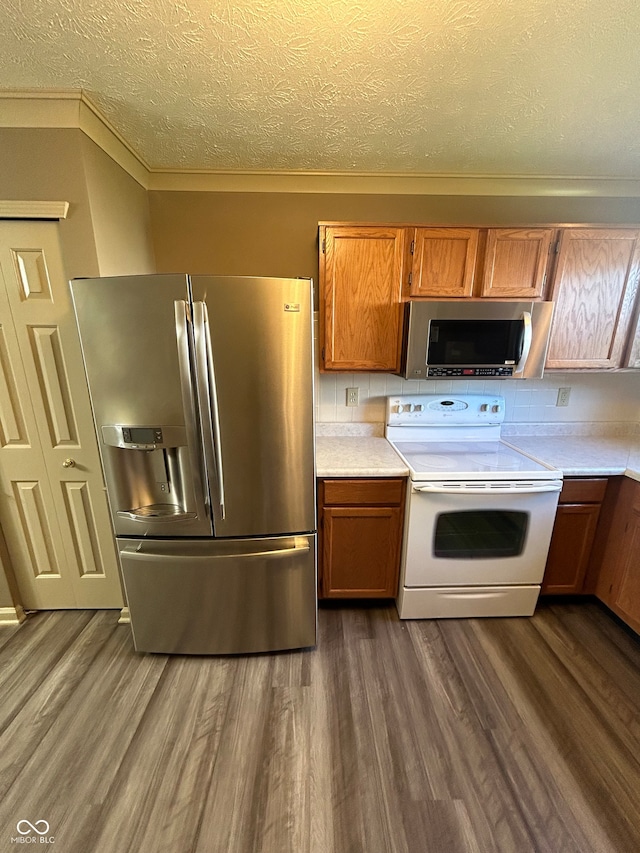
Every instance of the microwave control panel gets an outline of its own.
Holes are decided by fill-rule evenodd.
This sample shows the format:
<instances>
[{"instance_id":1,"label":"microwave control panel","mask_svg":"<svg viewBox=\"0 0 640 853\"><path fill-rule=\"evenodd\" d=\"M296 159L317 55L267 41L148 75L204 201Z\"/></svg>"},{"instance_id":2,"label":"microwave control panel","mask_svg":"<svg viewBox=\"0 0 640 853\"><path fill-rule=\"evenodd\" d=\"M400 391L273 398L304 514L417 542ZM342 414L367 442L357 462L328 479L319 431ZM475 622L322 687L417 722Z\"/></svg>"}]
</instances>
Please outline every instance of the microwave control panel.
<instances>
[{"instance_id":1,"label":"microwave control panel","mask_svg":"<svg viewBox=\"0 0 640 853\"><path fill-rule=\"evenodd\" d=\"M500 377L508 377L513 376L514 367L429 367L427 371L428 377L464 377L468 378L493 376Z\"/></svg>"}]
</instances>

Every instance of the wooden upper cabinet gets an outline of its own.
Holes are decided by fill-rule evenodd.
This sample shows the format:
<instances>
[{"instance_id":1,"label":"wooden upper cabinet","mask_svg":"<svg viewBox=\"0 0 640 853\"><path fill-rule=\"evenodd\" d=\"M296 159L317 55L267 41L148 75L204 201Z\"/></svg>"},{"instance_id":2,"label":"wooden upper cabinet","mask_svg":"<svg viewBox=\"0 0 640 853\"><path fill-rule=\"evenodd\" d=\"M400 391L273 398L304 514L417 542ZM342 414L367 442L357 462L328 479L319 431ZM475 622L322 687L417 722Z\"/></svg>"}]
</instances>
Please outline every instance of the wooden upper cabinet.
<instances>
[{"instance_id":1,"label":"wooden upper cabinet","mask_svg":"<svg viewBox=\"0 0 640 853\"><path fill-rule=\"evenodd\" d=\"M478 250L479 228L429 228L416 228L413 244L413 258L409 291L410 297L469 297L473 295L474 277Z\"/></svg>"},{"instance_id":2,"label":"wooden upper cabinet","mask_svg":"<svg viewBox=\"0 0 640 853\"><path fill-rule=\"evenodd\" d=\"M327 226L320 227L320 335L323 351L322 369L327 370L355 370L397 372L400 367L402 328L402 287L405 265L406 229L401 227L351 226Z\"/></svg>"},{"instance_id":3,"label":"wooden upper cabinet","mask_svg":"<svg viewBox=\"0 0 640 853\"><path fill-rule=\"evenodd\" d=\"M546 367L551 368L590 368L609 369L621 366L633 316L640 269L639 231L635 229L592 229L571 228L561 231L558 260L549 297L556 303Z\"/></svg>"},{"instance_id":4,"label":"wooden upper cabinet","mask_svg":"<svg viewBox=\"0 0 640 853\"><path fill-rule=\"evenodd\" d=\"M480 296L484 297L507 298L518 297L530 299L537 299L543 296L546 272L549 261L549 256L555 230L550 228L523 229L523 228L511 229L488 229Z\"/></svg>"}]
</instances>

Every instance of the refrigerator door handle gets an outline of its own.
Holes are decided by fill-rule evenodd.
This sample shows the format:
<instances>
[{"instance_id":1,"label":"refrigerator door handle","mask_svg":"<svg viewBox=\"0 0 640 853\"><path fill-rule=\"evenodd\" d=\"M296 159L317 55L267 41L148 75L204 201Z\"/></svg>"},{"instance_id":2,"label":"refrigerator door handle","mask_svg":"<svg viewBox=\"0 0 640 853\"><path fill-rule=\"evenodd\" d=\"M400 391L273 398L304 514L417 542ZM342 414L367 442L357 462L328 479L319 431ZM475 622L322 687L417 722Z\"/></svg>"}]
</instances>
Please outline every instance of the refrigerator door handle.
<instances>
[{"instance_id":1,"label":"refrigerator door handle","mask_svg":"<svg viewBox=\"0 0 640 853\"><path fill-rule=\"evenodd\" d=\"M206 303L197 301L193 303L193 309L196 355L196 382L201 415L202 438L207 466L210 472L215 472L216 480L216 495L221 519L225 520L225 503L219 416L214 368Z\"/></svg>"},{"instance_id":2,"label":"refrigerator door handle","mask_svg":"<svg viewBox=\"0 0 640 853\"><path fill-rule=\"evenodd\" d=\"M193 386L191 376L187 304L184 300L175 300L174 304L175 316L175 325L178 359L180 382L190 462L195 481L194 488L197 518L210 519L210 514L207 507L207 494L205 473L203 469L198 427L195 413L196 409Z\"/></svg>"}]
</instances>

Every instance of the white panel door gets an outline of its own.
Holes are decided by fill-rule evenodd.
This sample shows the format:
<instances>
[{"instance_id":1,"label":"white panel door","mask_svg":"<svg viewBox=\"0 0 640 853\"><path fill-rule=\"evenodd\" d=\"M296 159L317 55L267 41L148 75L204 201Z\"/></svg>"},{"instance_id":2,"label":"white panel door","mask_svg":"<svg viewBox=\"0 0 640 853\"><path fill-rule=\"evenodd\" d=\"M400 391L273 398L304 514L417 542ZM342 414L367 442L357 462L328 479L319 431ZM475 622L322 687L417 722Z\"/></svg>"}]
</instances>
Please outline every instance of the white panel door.
<instances>
[{"instance_id":1,"label":"white panel door","mask_svg":"<svg viewBox=\"0 0 640 853\"><path fill-rule=\"evenodd\" d=\"M57 222L2 221L0 231L0 517L25 607L31 609L121 607L123 602L117 562L77 331L58 239Z\"/></svg>"}]
</instances>

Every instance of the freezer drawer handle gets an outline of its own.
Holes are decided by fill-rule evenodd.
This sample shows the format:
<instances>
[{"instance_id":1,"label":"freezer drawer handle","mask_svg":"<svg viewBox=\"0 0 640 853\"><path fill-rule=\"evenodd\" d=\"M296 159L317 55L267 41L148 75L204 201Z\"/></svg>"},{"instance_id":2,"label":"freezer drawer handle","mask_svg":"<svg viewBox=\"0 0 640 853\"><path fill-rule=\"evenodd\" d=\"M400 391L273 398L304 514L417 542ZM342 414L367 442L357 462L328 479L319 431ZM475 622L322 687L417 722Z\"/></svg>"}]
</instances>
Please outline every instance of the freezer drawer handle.
<instances>
[{"instance_id":1,"label":"freezer drawer handle","mask_svg":"<svg viewBox=\"0 0 640 853\"><path fill-rule=\"evenodd\" d=\"M307 545L292 548L255 552L243 554L194 555L188 555L190 560L199 560L204 561L225 559L229 559L235 557L239 557L252 559L257 558L269 558L276 557L293 556L308 552L311 546ZM130 557L141 560L154 561L175 561L175 555L155 553L148 553L132 548L125 548L120 552Z\"/></svg>"},{"instance_id":2,"label":"freezer drawer handle","mask_svg":"<svg viewBox=\"0 0 640 853\"><path fill-rule=\"evenodd\" d=\"M415 492L442 494L493 495L501 493L513 493L524 494L561 491L562 481L544 482L538 483L498 482L492 483L471 485L463 483L440 484L430 483L419 485L414 485L411 489Z\"/></svg>"}]
</instances>

